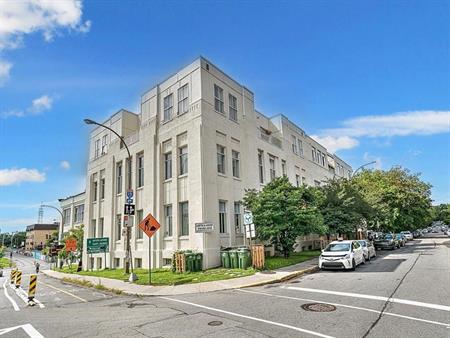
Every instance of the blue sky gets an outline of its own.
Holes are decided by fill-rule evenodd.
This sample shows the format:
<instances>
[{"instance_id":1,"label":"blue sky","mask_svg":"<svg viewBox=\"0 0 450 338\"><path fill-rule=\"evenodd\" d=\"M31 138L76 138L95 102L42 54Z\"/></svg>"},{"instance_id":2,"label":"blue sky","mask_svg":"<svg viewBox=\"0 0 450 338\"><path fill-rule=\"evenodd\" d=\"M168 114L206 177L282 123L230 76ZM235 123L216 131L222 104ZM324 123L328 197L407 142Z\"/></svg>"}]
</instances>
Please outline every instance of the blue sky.
<instances>
[{"instance_id":1,"label":"blue sky","mask_svg":"<svg viewBox=\"0 0 450 338\"><path fill-rule=\"evenodd\" d=\"M36 220L40 201L57 204L56 199L83 191L86 166L88 128L81 122L86 116L100 121L122 107L137 112L140 95L147 89L202 54L254 92L257 108L267 115L284 114L331 147L355 168L369 160L378 160L377 166L387 169L394 165L401 165L422 174L422 178L433 185L433 199L437 202L450 202L450 3L446 1L203 1L150 1L83 2L72 0L27 6L27 0L20 3L0 0L0 229L5 232L23 228ZM57 218L53 212L45 210L44 220Z\"/></svg>"}]
</instances>

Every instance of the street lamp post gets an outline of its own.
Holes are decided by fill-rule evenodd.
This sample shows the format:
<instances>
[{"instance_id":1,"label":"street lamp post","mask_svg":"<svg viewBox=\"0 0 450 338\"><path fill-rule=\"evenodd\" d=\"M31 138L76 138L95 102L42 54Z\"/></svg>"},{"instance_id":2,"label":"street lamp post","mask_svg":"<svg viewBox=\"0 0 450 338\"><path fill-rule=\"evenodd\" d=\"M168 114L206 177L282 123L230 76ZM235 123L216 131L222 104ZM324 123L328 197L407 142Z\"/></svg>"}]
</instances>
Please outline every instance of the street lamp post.
<instances>
[{"instance_id":1,"label":"street lamp post","mask_svg":"<svg viewBox=\"0 0 450 338\"><path fill-rule=\"evenodd\" d=\"M50 208L55 210L60 214L61 218L60 226L58 232L58 240L59 242L62 241L63 232L64 228L64 223L63 225L64 219L64 217L62 211L58 208L50 205L46 205L42 204L41 207L43 207Z\"/></svg>"},{"instance_id":2,"label":"street lamp post","mask_svg":"<svg viewBox=\"0 0 450 338\"><path fill-rule=\"evenodd\" d=\"M127 145L125 142L124 138L111 128L107 126L97 122L90 119L84 119L84 122L89 125L97 125L106 129L110 131L116 135L121 141L121 142L125 147L127 151L128 157L127 162L128 160L128 191L132 191L132 172L131 174L132 166L132 159L131 154ZM126 230L127 237L126 240L126 249L127 255L126 253L125 273L130 273L130 266L131 268L131 273L129 279L131 281L137 280L137 277L133 270L131 255L131 246L130 242L131 232L131 227L127 225Z\"/></svg>"},{"instance_id":3,"label":"street lamp post","mask_svg":"<svg viewBox=\"0 0 450 338\"><path fill-rule=\"evenodd\" d=\"M351 177L353 178L358 171L369 165L377 163L377 161L373 161L369 162L365 164L362 165L356 169L353 173Z\"/></svg>"}]
</instances>

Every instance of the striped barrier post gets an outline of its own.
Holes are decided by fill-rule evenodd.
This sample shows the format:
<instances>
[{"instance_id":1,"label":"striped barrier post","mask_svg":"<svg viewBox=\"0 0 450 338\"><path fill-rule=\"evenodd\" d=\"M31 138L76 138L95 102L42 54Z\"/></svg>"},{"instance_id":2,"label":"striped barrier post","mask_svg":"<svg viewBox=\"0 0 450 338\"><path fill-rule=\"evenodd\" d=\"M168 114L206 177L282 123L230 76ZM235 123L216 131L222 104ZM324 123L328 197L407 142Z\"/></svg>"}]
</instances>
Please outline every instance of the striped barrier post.
<instances>
[{"instance_id":1,"label":"striped barrier post","mask_svg":"<svg viewBox=\"0 0 450 338\"><path fill-rule=\"evenodd\" d=\"M28 299L30 302L33 301L35 296L37 284L37 275L35 274L31 274L30 277L28 293Z\"/></svg>"},{"instance_id":2,"label":"striped barrier post","mask_svg":"<svg viewBox=\"0 0 450 338\"><path fill-rule=\"evenodd\" d=\"M16 271L15 278L15 284L16 288L19 288L21 284L22 272L20 271Z\"/></svg>"},{"instance_id":3,"label":"striped barrier post","mask_svg":"<svg viewBox=\"0 0 450 338\"><path fill-rule=\"evenodd\" d=\"M15 280L15 277L17 270L11 270L10 275L10 283L13 284L14 284Z\"/></svg>"}]
</instances>

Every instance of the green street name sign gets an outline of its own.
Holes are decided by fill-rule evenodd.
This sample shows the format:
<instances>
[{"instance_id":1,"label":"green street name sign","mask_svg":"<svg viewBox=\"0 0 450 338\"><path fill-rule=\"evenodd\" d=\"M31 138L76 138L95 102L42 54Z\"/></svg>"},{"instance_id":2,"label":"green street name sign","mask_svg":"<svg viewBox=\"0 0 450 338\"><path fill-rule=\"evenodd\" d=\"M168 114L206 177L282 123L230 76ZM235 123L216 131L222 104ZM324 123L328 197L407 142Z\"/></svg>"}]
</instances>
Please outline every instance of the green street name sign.
<instances>
[{"instance_id":1,"label":"green street name sign","mask_svg":"<svg viewBox=\"0 0 450 338\"><path fill-rule=\"evenodd\" d=\"M108 251L109 251L109 239L108 237L104 237L102 238L88 238L87 241L87 253L91 254L96 253L102 253Z\"/></svg>"}]
</instances>

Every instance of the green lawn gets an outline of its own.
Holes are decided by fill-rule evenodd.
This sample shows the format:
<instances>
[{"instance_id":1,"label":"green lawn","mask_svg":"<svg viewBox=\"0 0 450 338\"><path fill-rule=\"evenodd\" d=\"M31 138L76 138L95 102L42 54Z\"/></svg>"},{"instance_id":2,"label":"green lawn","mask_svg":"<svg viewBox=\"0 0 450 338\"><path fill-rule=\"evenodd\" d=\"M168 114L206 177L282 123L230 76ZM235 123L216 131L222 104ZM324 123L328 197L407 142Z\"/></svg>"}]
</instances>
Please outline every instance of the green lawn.
<instances>
[{"instance_id":1,"label":"green lawn","mask_svg":"<svg viewBox=\"0 0 450 338\"><path fill-rule=\"evenodd\" d=\"M175 285L191 283L196 283L228 279L252 275L255 273L255 269L250 268L246 270L236 269L214 268L200 272L195 272L182 274L174 273L170 270L166 269L158 269L152 270L152 285ZM95 276L123 280L128 280L128 275L125 275L123 269L104 269L106 270L94 271L84 271L76 273L80 275ZM148 273L148 269L133 269L139 279L135 282L138 284L148 285L149 278ZM57 269L57 271L68 273L75 273L77 269L74 267L71 272L68 267L63 267L63 269Z\"/></svg>"},{"instance_id":2,"label":"green lawn","mask_svg":"<svg viewBox=\"0 0 450 338\"><path fill-rule=\"evenodd\" d=\"M0 258L0 268L6 268L10 267L10 260L8 258L2 257L4 258ZM15 265L14 263L13 266Z\"/></svg>"},{"instance_id":3,"label":"green lawn","mask_svg":"<svg viewBox=\"0 0 450 338\"><path fill-rule=\"evenodd\" d=\"M319 256L321 252L320 250L313 250L311 251L305 251L297 253L291 253L289 258L280 257L274 256L276 257L266 257L265 262L266 268L270 270L274 270L283 267L303 262L312 258Z\"/></svg>"}]
</instances>

